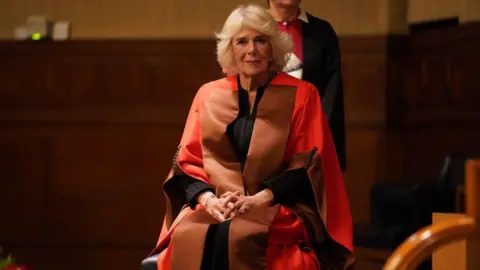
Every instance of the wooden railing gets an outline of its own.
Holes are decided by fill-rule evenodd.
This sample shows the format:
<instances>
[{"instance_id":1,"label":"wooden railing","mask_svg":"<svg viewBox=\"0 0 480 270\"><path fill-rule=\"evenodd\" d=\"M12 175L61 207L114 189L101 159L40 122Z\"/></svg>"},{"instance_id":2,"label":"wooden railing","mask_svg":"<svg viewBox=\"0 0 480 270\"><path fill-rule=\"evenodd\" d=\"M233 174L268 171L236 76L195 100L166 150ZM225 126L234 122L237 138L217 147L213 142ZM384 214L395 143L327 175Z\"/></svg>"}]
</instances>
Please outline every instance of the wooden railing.
<instances>
[{"instance_id":1,"label":"wooden railing","mask_svg":"<svg viewBox=\"0 0 480 270\"><path fill-rule=\"evenodd\" d=\"M467 244L466 264L467 270L480 269L480 261L475 253L480 243L480 231L476 225L476 221L480 220L480 209L478 205L480 202L478 195L480 191L480 160L468 160L466 164L465 184L466 188L466 204L467 208L466 215L458 218L437 223L422 229L411 236L399 246L389 258L383 269L384 270L409 270L414 269L438 248L446 245L458 240L468 238Z\"/></svg>"},{"instance_id":2,"label":"wooden railing","mask_svg":"<svg viewBox=\"0 0 480 270\"><path fill-rule=\"evenodd\" d=\"M417 232L411 236L401 245L400 245L390 257L383 269L386 270L409 270L414 269L428 257L430 256L435 249L451 242L468 237L476 228L474 219L466 216L456 220L450 220L429 226Z\"/></svg>"}]
</instances>

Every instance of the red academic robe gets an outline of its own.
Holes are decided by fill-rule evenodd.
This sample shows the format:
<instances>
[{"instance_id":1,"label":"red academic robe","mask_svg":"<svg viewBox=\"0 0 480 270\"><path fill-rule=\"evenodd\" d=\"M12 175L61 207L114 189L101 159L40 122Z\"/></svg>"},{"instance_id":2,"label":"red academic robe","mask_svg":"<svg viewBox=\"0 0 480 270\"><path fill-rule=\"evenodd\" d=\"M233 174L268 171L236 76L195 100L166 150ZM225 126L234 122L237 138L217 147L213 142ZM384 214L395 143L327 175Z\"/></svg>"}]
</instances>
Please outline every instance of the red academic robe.
<instances>
[{"instance_id":1,"label":"red academic robe","mask_svg":"<svg viewBox=\"0 0 480 270\"><path fill-rule=\"evenodd\" d=\"M292 171L303 170L312 191L310 200L297 200L284 205L279 204L260 206L231 219L228 235L228 259L231 270L264 269L318 269L318 264L327 269L344 269L353 262L352 228L351 215L339 165L326 118L323 112L317 89L312 84L299 80L284 73L279 73L269 83L258 106L246 162L241 166L226 133L227 127L237 117L239 110L237 76L226 77L203 85L196 94L188 116L182 138L173 162L173 167L165 182L164 187L171 181L176 181L176 176L187 175L213 186L217 197L228 191L238 191L242 194L254 194L264 189L264 181L273 177L287 176ZM183 195L174 191L165 191L167 203L166 215L157 245L152 254L160 254L157 263L158 269L199 270L201 265L207 230L211 224L218 223L198 204L194 210L187 206Z\"/></svg>"}]
</instances>

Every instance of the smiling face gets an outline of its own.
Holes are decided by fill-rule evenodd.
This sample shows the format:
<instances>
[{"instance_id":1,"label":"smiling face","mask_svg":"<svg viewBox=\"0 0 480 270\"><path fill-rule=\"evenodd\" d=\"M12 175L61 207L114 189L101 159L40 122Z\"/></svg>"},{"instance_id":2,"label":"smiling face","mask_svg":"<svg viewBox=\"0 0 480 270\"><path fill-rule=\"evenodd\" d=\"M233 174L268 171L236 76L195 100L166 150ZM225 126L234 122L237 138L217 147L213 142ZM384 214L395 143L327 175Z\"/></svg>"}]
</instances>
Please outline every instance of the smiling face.
<instances>
[{"instance_id":1,"label":"smiling face","mask_svg":"<svg viewBox=\"0 0 480 270\"><path fill-rule=\"evenodd\" d=\"M232 42L233 54L238 72L250 77L267 73L269 69L269 64L272 54L272 47L268 36L262 33L249 28L243 28L238 34L233 37Z\"/></svg>"}]
</instances>

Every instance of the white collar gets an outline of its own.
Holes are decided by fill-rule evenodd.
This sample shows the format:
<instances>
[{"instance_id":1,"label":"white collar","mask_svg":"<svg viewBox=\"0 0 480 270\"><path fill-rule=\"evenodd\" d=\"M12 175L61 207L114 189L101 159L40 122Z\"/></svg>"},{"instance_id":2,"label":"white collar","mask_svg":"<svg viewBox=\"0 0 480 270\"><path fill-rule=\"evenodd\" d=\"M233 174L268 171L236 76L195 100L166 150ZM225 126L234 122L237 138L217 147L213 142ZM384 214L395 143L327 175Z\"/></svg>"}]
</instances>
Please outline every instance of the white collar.
<instances>
[{"instance_id":1,"label":"white collar","mask_svg":"<svg viewBox=\"0 0 480 270\"><path fill-rule=\"evenodd\" d=\"M308 17L306 13L304 11L300 10L300 12L298 16L297 15L297 19L298 19L306 23L308 23ZM285 21L281 22L285 25L287 25L287 22Z\"/></svg>"},{"instance_id":2,"label":"white collar","mask_svg":"<svg viewBox=\"0 0 480 270\"><path fill-rule=\"evenodd\" d=\"M308 18L307 14L303 11L301 9L300 13L297 18L300 19L300 20L305 22L308 23Z\"/></svg>"}]
</instances>

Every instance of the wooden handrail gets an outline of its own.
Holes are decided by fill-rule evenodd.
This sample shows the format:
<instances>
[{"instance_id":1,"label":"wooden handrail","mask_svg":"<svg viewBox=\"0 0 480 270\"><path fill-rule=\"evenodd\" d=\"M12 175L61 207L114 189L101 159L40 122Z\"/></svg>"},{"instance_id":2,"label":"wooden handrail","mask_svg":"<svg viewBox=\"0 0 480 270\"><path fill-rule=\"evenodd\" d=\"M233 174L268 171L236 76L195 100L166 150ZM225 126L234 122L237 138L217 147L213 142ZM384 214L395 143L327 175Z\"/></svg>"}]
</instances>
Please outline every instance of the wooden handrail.
<instances>
[{"instance_id":1,"label":"wooden handrail","mask_svg":"<svg viewBox=\"0 0 480 270\"><path fill-rule=\"evenodd\" d=\"M455 241L467 238L471 234L475 232L474 237L470 239L472 243L472 252L468 251L467 252L471 258L468 258L469 269L479 269L480 261L477 257L475 247L478 246L478 229L476 229L476 221L480 220L480 210L478 206L480 202L480 160L467 160L465 166L466 208L466 215L460 218L443 221L424 228L412 235L399 246L389 258L383 268L383 270L407 270L416 269L417 266L432 254L435 249Z\"/></svg>"},{"instance_id":2,"label":"wooden handrail","mask_svg":"<svg viewBox=\"0 0 480 270\"><path fill-rule=\"evenodd\" d=\"M465 216L458 219L443 221L426 227L418 231L412 235L399 246L389 258L383 268L383 270L409 270L416 269L416 267L428 257L430 256L435 249L449 243L466 238L475 231L476 226L474 218Z\"/></svg>"}]
</instances>

